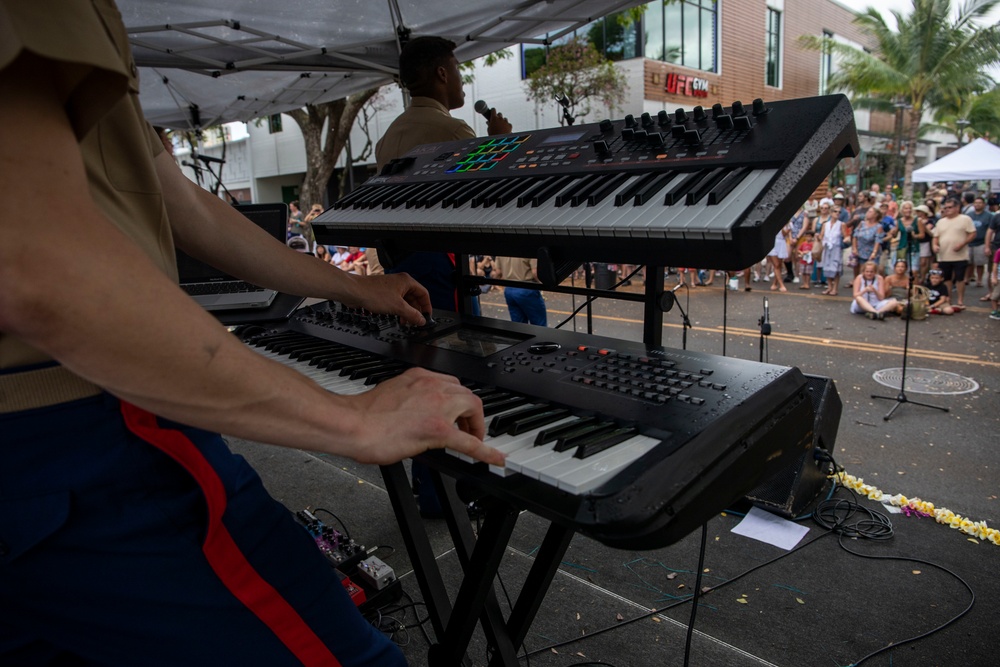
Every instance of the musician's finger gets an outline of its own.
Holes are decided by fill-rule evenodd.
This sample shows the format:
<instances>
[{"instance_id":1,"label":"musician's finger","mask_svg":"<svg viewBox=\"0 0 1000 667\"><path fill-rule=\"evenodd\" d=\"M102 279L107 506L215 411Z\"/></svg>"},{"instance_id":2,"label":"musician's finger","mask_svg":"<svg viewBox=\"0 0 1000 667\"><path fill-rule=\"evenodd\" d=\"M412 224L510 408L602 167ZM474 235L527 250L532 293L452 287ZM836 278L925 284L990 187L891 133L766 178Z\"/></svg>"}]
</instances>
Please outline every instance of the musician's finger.
<instances>
[{"instance_id":1,"label":"musician's finger","mask_svg":"<svg viewBox=\"0 0 1000 667\"><path fill-rule=\"evenodd\" d=\"M448 448L489 464L501 466L505 465L505 455L499 451L483 443L482 440L458 429L456 429L453 436L443 445Z\"/></svg>"}]
</instances>

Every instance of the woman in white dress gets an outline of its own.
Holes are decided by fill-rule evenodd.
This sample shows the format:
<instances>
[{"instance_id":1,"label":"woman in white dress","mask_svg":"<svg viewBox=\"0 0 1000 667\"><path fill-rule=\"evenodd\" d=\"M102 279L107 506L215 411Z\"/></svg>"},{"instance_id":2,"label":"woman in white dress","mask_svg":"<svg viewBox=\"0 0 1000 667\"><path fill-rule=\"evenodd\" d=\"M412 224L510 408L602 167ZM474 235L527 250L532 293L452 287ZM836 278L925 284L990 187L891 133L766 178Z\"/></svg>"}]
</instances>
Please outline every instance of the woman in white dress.
<instances>
[{"instance_id":1,"label":"woman in white dress","mask_svg":"<svg viewBox=\"0 0 1000 667\"><path fill-rule=\"evenodd\" d=\"M842 246L843 236L843 222L831 215L821 220L821 226L817 242L821 243L823 248L822 259L819 266L822 271L823 277L827 284L827 288L821 294L836 296L838 291L840 276L842 272L843 258Z\"/></svg>"},{"instance_id":2,"label":"woman in white dress","mask_svg":"<svg viewBox=\"0 0 1000 667\"><path fill-rule=\"evenodd\" d=\"M773 274L771 290L783 292L788 292L784 285L784 263L789 257L788 243L791 235L791 222L789 222L776 234L774 247L768 254L768 260L772 266Z\"/></svg>"}]
</instances>

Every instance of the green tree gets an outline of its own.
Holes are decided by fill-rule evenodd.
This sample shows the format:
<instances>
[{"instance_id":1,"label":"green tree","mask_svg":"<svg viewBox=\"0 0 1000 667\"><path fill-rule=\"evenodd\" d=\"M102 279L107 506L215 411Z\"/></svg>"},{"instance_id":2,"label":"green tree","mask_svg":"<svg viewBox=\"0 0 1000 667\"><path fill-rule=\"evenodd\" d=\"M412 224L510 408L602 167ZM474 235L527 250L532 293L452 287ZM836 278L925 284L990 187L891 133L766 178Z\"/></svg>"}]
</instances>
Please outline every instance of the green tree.
<instances>
[{"instance_id":1,"label":"green tree","mask_svg":"<svg viewBox=\"0 0 1000 667\"><path fill-rule=\"evenodd\" d=\"M904 171L903 198L912 197L912 176L922 115L933 106L936 94L945 93L960 95L984 91L992 87L992 81L984 70L1000 61L1000 28L996 25L985 27L979 23L1000 0L970 0L953 13L951 0L914 0L911 13L892 12L896 25L894 30L877 10L870 7L853 21L872 40L875 50L871 52L834 41L807 36L802 41L811 48L828 49L839 56L838 70L831 78L831 88L845 90L853 96L897 100L907 106L906 142L907 150Z\"/></svg>"},{"instance_id":2,"label":"green tree","mask_svg":"<svg viewBox=\"0 0 1000 667\"><path fill-rule=\"evenodd\" d=\"M948 132L956 136L959 146L974 138L986 138L995 141L1000 138L1000 87L995 87L986 93L966 95L947 95L935 100L933 104L935 110L934 117L935 123L928 128Z\"/></svg>"},{"instance_id":3,"label":"green tree","mask_svg":"<svg viewBox=\"0 0 1000 667\"><path fill-rule=\"evenodd\" d=\"M551 48L548 53L546 64L534 71L525 82L527 98L537 104L549 103L565 95L568 101L568 110L571 115L582 118L590 114L592 101L597 100L612 109L618 108L628 88L625 77L586 38L576 37L564 44ZM560 125L565 122L560 117Z\"/></svg>"},{"instance_id":4,"label":"green tree","mask_svg":"<svg viewBox=\"0 0 1000 667\"><path fill-rule=\"evenodd\" d=\"M367 101L377 94L379 88L371 88L341 99L315 105L308 105L304 108L286 112L300 127L305 144L306 156L306 170L299 196L302 210L308 211L311 205L317 203L323 205L323 194L332 175L337 161L346 144L355 120Z\"/></svg>"}]
</instances>

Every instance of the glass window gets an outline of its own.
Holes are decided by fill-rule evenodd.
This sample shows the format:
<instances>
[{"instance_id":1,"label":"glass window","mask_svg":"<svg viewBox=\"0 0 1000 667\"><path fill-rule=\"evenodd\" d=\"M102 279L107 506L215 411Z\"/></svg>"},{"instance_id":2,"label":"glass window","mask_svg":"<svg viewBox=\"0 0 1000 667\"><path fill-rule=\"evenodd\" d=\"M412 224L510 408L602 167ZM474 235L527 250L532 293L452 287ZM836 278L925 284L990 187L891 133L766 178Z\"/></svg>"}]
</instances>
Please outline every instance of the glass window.
<instances>
[{"instance_id":1,"label":"glass window","mask_svg":"<svg viewBox=\"0 0 1000 667\"><path fill-rule=\"evenodd\" d=\"M522 80L546 63L548 48L567 43L574 38L584 38L609 60L616 61L638 57L642 53L641 22L631 18L627 12L620 12L596 20L578 29L555 38L545 35L546 40L551 38L550 47L532 44L522 44Z\"/></svg>"},{"instance_id":2,"label":"glass window","mask_svg":"<svg viewBox=\"0 0 1000 667\"><path fill-rule=\"evenodd\" d=\"M832 32L824 30L822 35L825 42L821 52L820 65L821 67L819 85L819 94L824 95L829 93L829 79L833 72L833 66L832 51L828 43L832 41L834 36Z\"/></svg>"},{"instance_id":3,"label":"glass window","mask_svg":"<svg viewBox=\"0 0 1000 667\"><path fill-rule=\"evenodd\" d=\"M644 56L649 59L666 60L666 54L664 49L663 2L652 2L646 6L643 18L644 40Z\"/></svg>"},{"instance_id":4,"label":"glass window","mask_svg":"<svg viewBox=\"0 0 1000 667\"><path fill-rule=\"evenodd\" d=\"M268 117L268 126L270 134L282 132L282 121L281 114L275 114Z\"/></svg>"},{"instance_id":5,"label":"glass window","mask_svg":"<svg viewBox=\"0 0 1000 667\"><path fill-rule=\"evenodd\" d=\"M767 86L780 87L781 83L781 46L780 42L781 22L781 12L767 7L766 48L766 75L765 82Z\"/></svg>"},{"instance_id":6,"label":"glass window","mask_svg":"<svg viewBox=\"0 0 1000 667\"><path fill-rule=\"evenodd\" d=\"M717 62L717 0L680 0L667 5L660 2L653 2L646 5L644 17L644 28L645 42L644 55L649 58L661 60L700 70L714 72L718 71Z\"/></svg>"}]
</instances>

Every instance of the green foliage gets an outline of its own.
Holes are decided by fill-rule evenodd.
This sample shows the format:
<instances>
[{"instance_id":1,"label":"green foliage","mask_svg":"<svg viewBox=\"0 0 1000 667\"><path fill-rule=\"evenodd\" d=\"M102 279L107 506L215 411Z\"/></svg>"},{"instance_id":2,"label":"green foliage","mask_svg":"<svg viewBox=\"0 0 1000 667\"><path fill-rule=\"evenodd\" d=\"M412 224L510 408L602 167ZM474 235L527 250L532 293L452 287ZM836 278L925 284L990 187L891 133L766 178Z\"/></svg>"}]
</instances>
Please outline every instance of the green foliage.
<instances>
[{"instance_id":1,"label":"green foliage","mask_svg":"<svg viewBox=\"0 0 1000 667\"><path fill-rule=\"evenodd\" d=\"M934 119L936 124L931 128L954 134L960 144L966 143L968 139L981 138L992 139L995 143L1000 137L1000 87L995 87L987 92L967 95L941 93L935 92L931 98L931 103L935 110Z\"/></svg>"},{"instance_id":2,"label":"green foliage","mask_svg":"<svg viewBox=\"0 0 1000 667\"><path fill-rule=\"evenodd\" d=\"M596 99L613 110L619 107L622 99L627 91L627 83L624 76L586 38L576 37L566 43L550 49L546 64L534 71L524 83L528 99L538 104L545 104L565 95L569 100L569 112L580 119L591 113L591 103Z\"/></svg>"},{"instance_id":3,"label":"green foliage","mask_svg":"<svg viewBox=\"0 0 1000 667\"><path fill-rule=\"evenodd\" d=\"M992 88L993 82L986 73L987 68L1000 62L1000 29L997 25L985 26L978 24L1000 1L996 0L969 0L954 14L950 0L913 0L912 11L907 14L897 11L892 12L896 25L894 30L876 9L870 8L858 15L854 22L876 47L870 52L831 40L808 36L802 38L802 43L809 48L831 52L839 58L838 71L831 76L831 87L848 91L858 102L868 99L902 103L908 106L908 147L904 177L904 197L912 193L912 175L918 132L924 110L935 107L948 97L962 98Z\"/></svg>"}]
</instances>

